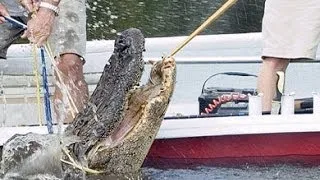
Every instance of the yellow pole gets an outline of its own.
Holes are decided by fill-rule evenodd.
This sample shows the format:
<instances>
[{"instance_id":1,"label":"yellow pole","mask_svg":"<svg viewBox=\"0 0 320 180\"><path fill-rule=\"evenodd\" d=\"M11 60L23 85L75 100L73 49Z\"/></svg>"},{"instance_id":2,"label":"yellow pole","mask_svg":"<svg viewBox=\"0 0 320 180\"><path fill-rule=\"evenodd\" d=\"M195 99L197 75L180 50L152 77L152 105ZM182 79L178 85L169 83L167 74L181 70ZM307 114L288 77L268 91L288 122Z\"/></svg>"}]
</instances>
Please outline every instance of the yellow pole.
<instances>
[{"instance_id":1,"label":"yellow pole","mask_svg":"<svg viewBox=\"0 0 320 180\"><path fill-rule=\"evenodd\" d=\"M39 125L42 126L42 112L40 100L40 81L38 69L38 61L37 54L36 52L37 48L35 44L33 44L32 51L34 60L33 64L34 63L33 67L35 76L36 89L36 93L37 105L38 117Z\"/></svg>"},{"instance_id":2,"label":"yellow pole","mask_svg":"<svg viewBox=\"0 0 320 180\"><path fill-rule=\"evenodd\" d=\"M174 49L170 55L171 56L173 56L178 52L187 44L196 36L201 32L209 25L214 21L218 19L220 16L237 2L237 0L229 0L220 8L212 15L199 27L184 41L183 41L181 45L179 45L175 50Z\"/></svg>"}]
</instances>

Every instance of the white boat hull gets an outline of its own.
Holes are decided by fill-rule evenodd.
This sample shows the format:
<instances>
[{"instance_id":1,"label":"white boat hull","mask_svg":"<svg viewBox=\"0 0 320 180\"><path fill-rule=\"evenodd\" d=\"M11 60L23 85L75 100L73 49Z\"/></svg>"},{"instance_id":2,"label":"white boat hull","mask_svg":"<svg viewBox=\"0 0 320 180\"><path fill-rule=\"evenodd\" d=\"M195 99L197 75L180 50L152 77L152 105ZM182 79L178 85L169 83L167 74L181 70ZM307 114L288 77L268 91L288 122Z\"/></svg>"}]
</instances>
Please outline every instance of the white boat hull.
<instances>
[{"instance_id":1,"label":"white boat hull","mask_svg":"<svg viewBox=\"0 0 320 180\"><path fill-rule=\"evenodd\" d=\"M320 115L307 114L309 115L294 115L284 116L280 115L258 116L248 117L250 116L232 117L225 117L182 119L176 119L164 120L157 135L156 139L163 139L186 138L194 137L217 136L235 135L254 134L263 134L286 133L309 132L320 132ZM22 126L18 127L0 127L0 146L15 134L24 134L30 132L42 134L47 134L48 132L46 126ZM58 127L54 125L54 132L58 133ZM66 126L61 127L65 128Z\"/></svg>"}]
</instances>

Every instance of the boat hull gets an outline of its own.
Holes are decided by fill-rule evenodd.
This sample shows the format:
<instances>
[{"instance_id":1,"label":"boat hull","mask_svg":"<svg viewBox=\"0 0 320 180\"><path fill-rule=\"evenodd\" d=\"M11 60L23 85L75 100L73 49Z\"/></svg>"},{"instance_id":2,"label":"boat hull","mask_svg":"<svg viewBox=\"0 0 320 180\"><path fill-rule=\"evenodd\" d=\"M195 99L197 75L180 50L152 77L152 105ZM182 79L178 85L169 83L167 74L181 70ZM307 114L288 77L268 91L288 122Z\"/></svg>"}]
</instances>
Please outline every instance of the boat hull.
<instances>
[{"instance_id":1,"label":"boat hull","mask_svg":"<svg viewBox=\"0 0 320 180\"><path fill-rule=\"evenodd\" d=\"M239 167L249 165L268 166L279 164L286 164L310 166L320 165L320 132L311 132L307 133L286 133L264 134L234 135L185 138L163 139L156 139L151 148L144 163L144 166L158 168L190 168L200 166L212 166Z\"/></svg>"},{"instance_id":2,"label":"boat hull","mask_svg":"<svg viewBox=\"0 0 320 180\"><path fill-rule=\"evenodd\" d=\"M143 165L144 167L148 167L164 169L173 168L193 168L201 166L237 167L250 166L254 165L259 166L270 166L280 164L306 166L320 166L320 132L291 132L287 133L252 134L232 135L210 136L197 137L167 138L157 138L152 145ZM0 160L1 158L2 146L0 146Z\"/></svg>"},{"instance_id":3,"label":"boat hull","mask_svg":"<svg viewBox=\"0 0 320 180\"><path fill-rule=\"evenodd\" d=\"M231 166L254 165L291 164L314 165L320 165L320 116L315 114L301 114L297 115L289 115L247 116L217 117L177 119L165 119L162 123L160 129L145 161L144 166L159 168L189 168L199 166ZM4 144L7 140L15 134L25 134L29 132L44 134L48 133L46 126L16 126L14 127L0 127L0 146ZM58 132L58 127L54 125L54 132ZM60 131L67 127L65 124Z\"/></svg>"}]
</instances>

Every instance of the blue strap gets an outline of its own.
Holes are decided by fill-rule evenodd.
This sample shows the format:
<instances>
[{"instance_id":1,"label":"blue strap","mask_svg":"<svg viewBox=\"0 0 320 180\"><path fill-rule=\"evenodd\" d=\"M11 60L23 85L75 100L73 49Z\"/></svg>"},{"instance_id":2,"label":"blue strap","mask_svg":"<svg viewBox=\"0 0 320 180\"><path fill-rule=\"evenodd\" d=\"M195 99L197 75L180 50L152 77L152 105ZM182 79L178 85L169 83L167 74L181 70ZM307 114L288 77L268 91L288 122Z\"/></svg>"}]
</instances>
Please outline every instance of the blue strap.
<instances>
[{"instance_id":1,"label":"blue strap","mask_svg":"<svg viewBox=\"0 0 320 180\"><path fill-rule=\"evenodd\" d=\"M23 29L27 29L27 25L20 22L9 16L3 16L7 22L8 21L10 23Z\"/></svg>"},{"instance_id":2,"label":"blue strap","mask_svg":"<svg viewBox=\"0 0 320 180\"><path fill-rule=\"evenodd\" d=\"M45 112L47 124L48 133L51 134L53 133L53 127L51 111L50 98L49 88L48 85L47 74L45 58L44 53L44 48L41 47L40 50L41 50L42 68L42 74L43 84L44 94Z\"/></svg>"}]
</instances>

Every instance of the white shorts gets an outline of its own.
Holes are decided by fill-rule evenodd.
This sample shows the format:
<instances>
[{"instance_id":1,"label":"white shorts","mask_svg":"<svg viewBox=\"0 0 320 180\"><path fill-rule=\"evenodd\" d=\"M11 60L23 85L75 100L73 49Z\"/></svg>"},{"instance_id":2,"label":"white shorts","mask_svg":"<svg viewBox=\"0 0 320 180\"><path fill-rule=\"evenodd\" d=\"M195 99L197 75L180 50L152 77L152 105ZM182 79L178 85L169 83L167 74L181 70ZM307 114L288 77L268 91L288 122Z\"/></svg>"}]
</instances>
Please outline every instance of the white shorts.
<instances>
[{"instance_id":1,"label":"white shorts","mask_svg":"<svg viewBox=\"0 0 320 180\"><path fill-rule=\"evenodd\" d=\"M318 46L320 39L320 0L266 0L262 26L263 48L262 57L274 57L290 59L306 58L311 59L315 59Z\"/></svg>"}]
</instances>

